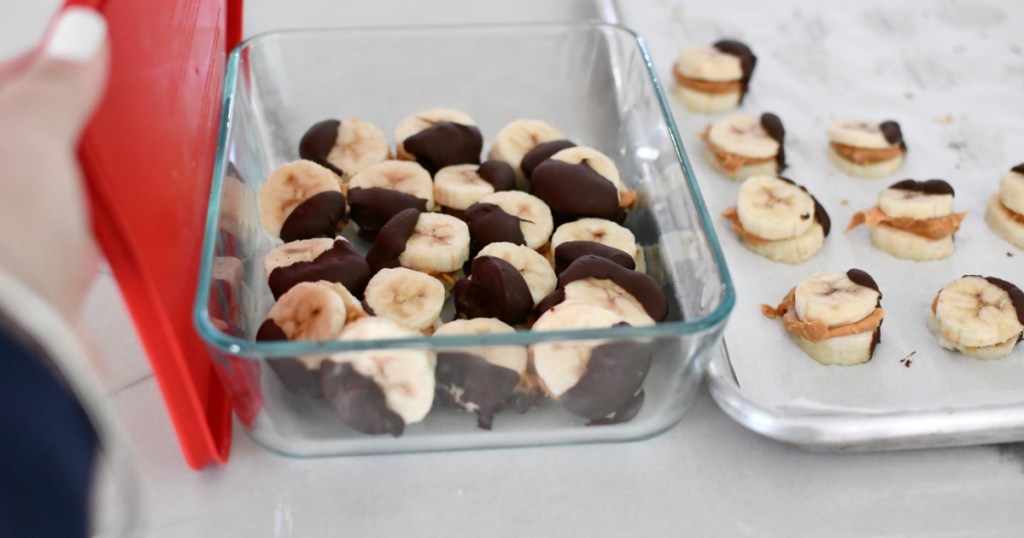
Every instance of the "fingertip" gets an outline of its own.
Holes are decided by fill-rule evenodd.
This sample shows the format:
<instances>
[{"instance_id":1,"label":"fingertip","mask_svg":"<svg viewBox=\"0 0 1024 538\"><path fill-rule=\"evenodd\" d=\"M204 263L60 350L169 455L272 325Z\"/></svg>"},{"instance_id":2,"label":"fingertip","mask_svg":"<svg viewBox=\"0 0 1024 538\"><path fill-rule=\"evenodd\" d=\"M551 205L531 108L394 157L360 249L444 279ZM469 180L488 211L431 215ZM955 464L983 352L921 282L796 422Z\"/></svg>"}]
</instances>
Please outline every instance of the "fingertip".
<instances>
[{"instance_id":1,"label":"fingertip","mask_svg":"<svg viewBox=\"0 0 1024 538\"><path fill-rule=\"evenodd\" d=\"M81 6L70 6L62 11L58 16L44 48L44 57L46 58L83 64L95 61L104 51L107 40L107 26L105 18L96 10Z\"/></svg>"}]
</instances>

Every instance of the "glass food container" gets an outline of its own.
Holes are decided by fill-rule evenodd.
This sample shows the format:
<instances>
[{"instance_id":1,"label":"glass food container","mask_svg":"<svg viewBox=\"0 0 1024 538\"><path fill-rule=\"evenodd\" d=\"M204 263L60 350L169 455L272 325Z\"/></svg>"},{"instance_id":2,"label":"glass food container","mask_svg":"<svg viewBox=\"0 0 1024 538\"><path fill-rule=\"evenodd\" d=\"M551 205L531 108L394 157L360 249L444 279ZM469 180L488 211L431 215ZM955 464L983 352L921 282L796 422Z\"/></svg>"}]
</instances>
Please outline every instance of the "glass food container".
<instances>
[{"instance_id":1,"label":"glass food container","mask_svg":"<svg viewBox=\"0 0 1024 538\"><path fill-rule=\"evenodd\" d=\"M242 424L259 445L288 456L319 456L523 446L642 439L662 432L680 420L702 379L706 365L735 301L734 290L708 214L644 43L634 33L616 25L592 23L278 32L255 37L241 44L230 56L224 94L224 105L194 318ZM498 129L518 118L539 118L559 128L570 140L602 150L616 162L625 185L638 193L638 202L625 221L643 249L648 273L661 285L670 304L668 321L652 326L620 326L606 329L476 335L428 336L397 340L255 342L255 335L273 303L261 259L277 243L260 229L256 193L273 168L298 157L298 140L311 124L329 118L357 118L374 123L387 132L404 116L433 106L455 108L472 115L484 135L486 151ZM429 351L433 355L490 346L527 347L542 342L628 343L651 361L642 385L642 407L626 421L606 425L569 412L562 402L546 397L523 414L510 409L496 415L491 431L479 428L474 414L435 403L423 421L407 425L401 437L362 434L345 425L325 398L288 391L271 366L294 357L325 356L397 348ZM348 226L344 234L364 255L370 244ZM442 319L452 318L450 303Z\"/></svg>"}]
</instances>

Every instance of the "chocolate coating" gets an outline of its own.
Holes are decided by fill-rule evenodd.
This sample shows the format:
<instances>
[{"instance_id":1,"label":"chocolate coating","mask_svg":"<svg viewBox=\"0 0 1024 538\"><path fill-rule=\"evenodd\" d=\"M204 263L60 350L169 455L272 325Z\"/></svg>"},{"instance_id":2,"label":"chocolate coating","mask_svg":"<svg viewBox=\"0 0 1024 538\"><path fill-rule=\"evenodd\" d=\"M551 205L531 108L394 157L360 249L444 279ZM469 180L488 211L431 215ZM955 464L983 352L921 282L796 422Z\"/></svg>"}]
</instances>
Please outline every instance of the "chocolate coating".
<instances>
[{"instance_id":1,"label":"chocolate coating","mask_svg":"<svg viewBox=\"0 0 1024 538\"><path fill-rule=\"evenodd\" d=\"M433 175L440 169L446 166L458 164L479 164L483 143L482 135L477 127L450 122L439 122L405 139L402 143L405 150L416 158L416 161Z\"/></svg>"},{"instance_id":2,"label":"chocolate coating","mask_svg":"<svg viewBox=\"0 0 1024 538\"><path fill-rule=\"evenodd\" d=\"M650 367L653 353L649 345L636 342L625 341L607 343L594 347L584 372L578 382L558 398L572 413L597 421L619 410L631 402L640 389Z\"/></svg>"},{"instance_id":3,"label":"chocolate coating","mask_svg":"<svg viewBox=\"0 0 1024 538\"><path fill-rule=\"evenodd\" d=\"M1023 163L1011 168L1011 172L1015 172L1020 174L1024 174L1024 163Z\"/></svg>"},{"instance_id":4,"label":"chocolate coating","mask_svg":"<svg viewBox=\"0 0 1024 538\"><path fill-rule=\"evenodd\" d=\"M642 408L645 401L645 390L642 388L622 406L606 418L590 420L586 425L590 426L611 425L625 423L633 419L639 412Z\"/></svg>"},{"instance_id":5,"label":"chocolate coating","mask_svg":"<svg viewBox=\"0 0 1024 538\"><path fill-rule=\"evenodd\" d=\"M940 179L933 179L925 181L917 181L910 179L906 179L891 185L890 189L904 190L936 195L951 195L955 196L955 192L951 185L945 181Z\"/></svg>"},{"instance_id":6,"label":"chocolate coating","mask_svg":"<svg viewBox=\"0 0 1024 538\"><path fill-rule=\"evenodd\" d=\"M749 89L749 83L758 58L752 52L750 48L745 44L739 41L730 39L724 39L713 44L713 47L724 53L736 56L740 61L742 73L741 83L742 87L740 98L741 103L746 94Z\"/></svg>"},{"instance_id":7,"label":"chocolate coating","mask_svg":"<svg viewBox=\"0 0 1024 538\"><path fill-rule=\"evenodd\" d=\"M307 199L294 208L283 223L280 232L280 238L286 242L321 237L335 238L339 229L344 224L346 215L346 197L339 191L325 191L317 194Z\"/></svg>"},{"instance_id":8,"label":"chocolate coating","mask_svg":"<svg viewBox=\"0 0 1024 538\"><path fill-rule=\"evenodd\" d=\"M337 139L339 128L342 123L338 120L324 120L311 126L302 137L299 144L299 154L302 159L309 160L327 168L339 176L343 176L344 172L328 161L327 157L331 151Z\"/></svg>"},{"instance_id":9,"label":"chocolate coating","mask_svg":"<svg viewBox=\"0 0 1024 538\"><path fill-rule=\"evenodd\" d=\"M496 242L508 242L524 246L526 242L520 224L521 219L505 212L502 208L494 204L477 202L470 206L464 213L464 217L467 223L477 251L488 244Z\"/></svg>"},{"instance_id":10,"label":"chocolate coating","mask_svg":"<svg viewBox=\"0 0 1024 538\"><path fill-rule=\"evenodd\" d=\"M585 255L575 261L558 276L558 287L564 290L565 286L574 281L590 278L610 280L635 297L641 304L649 315L657 322L664 321L668 314L668 302L659 284L647 274L630 270L608 259L592 255Z\"/></svg>"},{"instance_id":11,"label":"chocolate coating","mask_svg":"<svg viewBox=\"0 0 1024 538\"><path fill-rule=\"evenodd\" d=\"M575 147L576 144L568 140L556 140L548 142L541 143L525 154L521 161L520 166L526 178L531 178L534 170L540 163L550 158L555 154L564 149Z\"/></svg>"},{"instance_id":12,"label":"chocolate coating","mask_svg":"<svg viewBox=\"0 0 1024 538\"><path fill-rule=\"evenodd\" d=\"M896 145L906 151L907 147L903 138L900 126L896 121L890 120L886 120L879 125L879 127L887 141L892 145Z\"/></svg>"},{"instance_id":13,"label":"chocolate coating","mask_svg":"<svg viewBox=\"0 0 1024 538\"><path fill-rule=\"evenodd\" d=\"M384 188L373 187L371 188L354 188L349 191L349 203L351 207L351 220L359 225L361 235L372 235L377 233L390 219L403 210L413 208L425 213L427 201L409 194Z\"/></svg>"},{"instance_id":14,"label":"chocolate coating","mask_svg":"<svg viewBox=\"0 0 1024 538\"><path fill-rule=\"evenodd\" d=\"M533 299L526 281L516 268L502 259L490 256L479 256L472 261L471 278L460 279L454 286L454 303L458 315L468 318L495 317L511 326L525 322L533 306Z\"/></svg>"},{"instance_id":15,"label":"chocolate coating","mask_svg":"<svg viewBox=\"0 0 1024 538\"><path fill-rule=\"evenodd\" d=\"M608 259L630 270L636 270L635 259L630 255L616 248L592 241L568 241L558 245L554 250L555 269L556 273L560 274L577 259L586 255L592 255Z\"/></svg>"},{"instance_id":16,"label":"chocolate coating","mask_svg":"<svg viewBox=\"0 0 1024 538\"><path fill-rule=\"evenodd\" d=\"M338 238L331 248L325 251L309 262L298 262L289 266L279 267L273 270L268 277L268 284L275 299L279 299L286 292L300 282L316 282L321 280L340 283L355 296L361 296L370 278L370 270L368 264L355 250L351 244Z\"/></svg>"},{"instance_id":17,"label":"chocolate coating","mask_svg":"<svg viewBox=\"0 0 1024 538\"><path fill-rule=\"evenodd\" d=\"M881 295L880 290L876 282L871 275L864 271L859 269L854 268L847 271L847 277L854 283L874 290Z\"/></svg>"},{"instance_id":18,"label":"chocolate coating","mask_svg":"<svg viewBox=\"0 0 1024 538\"><path fill-rule=\"evenodd\" d=\"M319 368L310 369L302 362L292 358L274 358L267 361L271 369L279 379L287 391L297 394L318 397L322 397ZM256 337L256 341L277 341L288 340L287 336L281 328L271 319L267 319L259 328Z\"/></svg>"},{"instance_id":19,"label":"chocolate coating","mask_svg":"<svg viewBox=\"0 0 1024 538\"><path fill-rule=\"evenodd\" d=\"M405 251L407 241L412 234L419 218L421 211L415 208L410 208L399 212L386 223L381 229L367 254L366 259L372 275L383 269L399 267L398 257Z\"/></svg>"},{"instance_id":20,"label":"chocolate coating","mask_svg":"<svg viewBox=\"0 0 1024 538\"><path fill-rule=\"evenodd\" d=\"M489 160L481 164L477 171L477 175L492 186L495 192L515 190L516 182L515 172L509 164L503 161Z\"/></svg>"},{"instance_id":21,"label":"chocolate coating","mask_svg":"<svg viewBox=\"0 0 1024 538\"><path fill-rule=\"evenodd\" d=\"M587 217L602 218L620 223L625 219L626 213L619 205L618 191L613 183L596 172L584 163L574 164L548 159L535 168L531 180L533 193L551 207L555 221L560 223Z\"/></svg>"},{"instance_id":22,"label":"chocolate coating","mask_svg":"<svg viewBox=\"0 0 1024 538\"><path fill-rule=\"evenodd\" d=\"M994 277L982 277L989 282L1007 292L1010 297L1011 301L1015 308L1018 320L1024 326L1024 291L1013 284L1007 281ZM1021 337L1024 338L1024 333Z\"/></svg>"},{"instance_id":23,"label":"chocolate coating","mask_svg":"<svg viewBox=\"0 0 1024 538\"><path fill-rule=\"evenodd\" d=\"M786 161L784 144L785 132L781 119L773 113L764 113L760 118L760 123L765 130L772 138L778 142L779 146L779 150L776 156L777 168L779 173L786 168Z\"/></svg>"},{"instance_id":24,"label":"chocolate coating","mask_svg":"<svg viewBox=\"0 0 1024 538\"><path fill-rule=\"evenodd\" d=\"M380 386L371 378L364 376L357 372L347 363L330 363L321 369L323 392L342 421L352 428L360 432L373 435L390 434L395 437L402 435L405 425L404 420L387 407L384 393Z\"/></svg>"},{"instance_id":25,"label":"chocolate coating","mask_svg":"<svg viewBox=\"0 0 1024 538\"><path fill-rule=\"evenodd\" d=\"M437 354L436 379L437 385L436 394L439 400L446 405L465 409L467 404L475 404L475 412L478 418L478 428L491 430L494 415L507 407L515 395L515 389L520 379L519 373L505 367L493 364L475 354L445 351ZM452 395L452 389L461 391L461 404Z\"/></svg>"}]
</instances>

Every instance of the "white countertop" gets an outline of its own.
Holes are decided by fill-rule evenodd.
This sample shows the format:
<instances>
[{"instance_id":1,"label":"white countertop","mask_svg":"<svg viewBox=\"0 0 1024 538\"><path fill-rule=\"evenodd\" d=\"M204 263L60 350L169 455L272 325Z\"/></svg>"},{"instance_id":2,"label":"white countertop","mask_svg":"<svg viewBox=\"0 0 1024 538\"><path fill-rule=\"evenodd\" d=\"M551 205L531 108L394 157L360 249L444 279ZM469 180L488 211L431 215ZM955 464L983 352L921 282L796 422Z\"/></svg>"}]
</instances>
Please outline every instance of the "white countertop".
<instances>
[{"instance_id":1,"label":"white countertop","mask_svg":"<svg viewBox=\"0 0 1024 538\"><path fill-rule=\"evenodd\" d=\"M460 536L737 536L1008 536L1024 534L1024 444L873 454L816 454L783 446L752 433L727 418L704 393L678 426L653 439L624 444L290 461L262 450L236 426L230 463L194 473L184 463L156 385L111 276L102 274L89 295L83 318L99 355L108 366L110 395L136 447L146 492L143 520L144 536ZM728 19L721 2L645 0L626 5L625 22L642 33L665 31L665 26L696 11ZM36 39L57 2L50 0L4 5L0 25L0 56L7 56ZM304 24L294 14L329 9L334 2L251 0L246 8L249 31ZM353 12L342 17L349 24L388 21L380 5L350 2ZM798 5L795 0L749 5L764 11L765 22L792 14L779 3ZM676 52L667 39L652 39L654 60L669 63ZM505 6L498 15L515 18L526 12ZM642 9L651 11L634 22L629 15ZM994 7L963 3L964 10ZM461 6L456 0L446 0L443 6Z\"/></svg>"}]
</instances>

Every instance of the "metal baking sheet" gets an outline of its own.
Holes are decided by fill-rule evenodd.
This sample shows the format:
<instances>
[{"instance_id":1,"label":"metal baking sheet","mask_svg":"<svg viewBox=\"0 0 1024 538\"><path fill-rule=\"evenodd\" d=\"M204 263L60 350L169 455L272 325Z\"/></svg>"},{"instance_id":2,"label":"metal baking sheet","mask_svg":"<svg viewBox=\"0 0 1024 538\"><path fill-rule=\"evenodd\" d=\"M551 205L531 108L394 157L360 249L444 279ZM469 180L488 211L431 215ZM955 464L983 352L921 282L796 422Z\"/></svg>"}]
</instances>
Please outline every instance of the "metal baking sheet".
<instances>
[{"instance_id":1,"label":"metal baking sheet","mask_svg":"<svg viewBox=\"0 0 1024 538\"><path fill-rule=\"evenodd\" d=\"M787 127L788 176L808 187L829 208L834 228L821 254L800 266L789 267L764 260L744 249L723 219L716 224L740 297L720 353L708 369L712 396L729 415L754 431L791 444L818 450L876 450L1024 441L1024 349L1020 345L1010 356L990 365L939 349L924 325L928 303L941 286L965 273L993 274L1024 285L1024 253L989 232L983 217L986 201L998 188L998 175L1024 159L1024 129L1019 128L1024 102L1024 42L1017 31L1024 23L1024 4L916 0L894 4L877 0L856 3L779 1L766 5L730 0L709 4L665 1L641 6L622 6L624 22L646 37L663 81L672 86L671 65L680 48L731 36L748 42L760 58L750 94L741 109L754 115L768 110L780 114ZM853 368L820 367L789 341L780 324L759 317L758 304L778 302L787 290L813 271L863 267L880 280L888 313L881 346L870 364ZM872 206L879 191L905 177L948 179L957 190L956 210L971 212L957 237L958 251L950 260L929 262L901 261L873 248L864 228L843 234L852 212ZM861 180L844 177L827 162L825 127L830 119L843 115L900 120L911 150L902 172L889 179ZM677 106L676 119L711 211L716 212L734 204L739 184L714 173L704 161L699 132L713 117L692 114Z\"/></svg>"}]
</instances>

